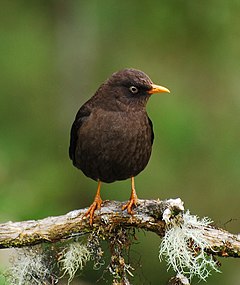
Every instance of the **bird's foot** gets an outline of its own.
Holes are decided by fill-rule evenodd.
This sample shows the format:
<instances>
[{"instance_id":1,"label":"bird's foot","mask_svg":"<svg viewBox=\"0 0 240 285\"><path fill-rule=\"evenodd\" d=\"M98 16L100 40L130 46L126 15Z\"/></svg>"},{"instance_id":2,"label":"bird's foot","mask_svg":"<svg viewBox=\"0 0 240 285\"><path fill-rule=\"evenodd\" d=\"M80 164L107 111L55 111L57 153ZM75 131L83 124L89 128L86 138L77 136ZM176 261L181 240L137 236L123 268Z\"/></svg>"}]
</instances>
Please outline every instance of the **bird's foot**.
<instances>
[{"instance_id":1,"label":"bird's foot","mask_svg":"<svg viewBox=\"0 0 240 285\"><path fill-rule=\"evenodd\" d=\"M134 212L132 208L137 206L137 202L138 202L137 196L131 196L131 197L128 202L124 205L122 207L123 212L126 208L128 212L128 214L132 214L130 215L134 214Z\"/></svg>"},{"instance_id":2,"label":"bird's foot","mask_svg":"<svg viewBox=\"0 0 240 285\"><path fill-rule=\"evenodd\" d=\"M94 201L90 206L84 216L89 216L89 222L92 227L93 224L93 219L95 210L99 209L101 208L102 200L100 197L95 197L95 200Z\"/></svg>"}]
</instances>

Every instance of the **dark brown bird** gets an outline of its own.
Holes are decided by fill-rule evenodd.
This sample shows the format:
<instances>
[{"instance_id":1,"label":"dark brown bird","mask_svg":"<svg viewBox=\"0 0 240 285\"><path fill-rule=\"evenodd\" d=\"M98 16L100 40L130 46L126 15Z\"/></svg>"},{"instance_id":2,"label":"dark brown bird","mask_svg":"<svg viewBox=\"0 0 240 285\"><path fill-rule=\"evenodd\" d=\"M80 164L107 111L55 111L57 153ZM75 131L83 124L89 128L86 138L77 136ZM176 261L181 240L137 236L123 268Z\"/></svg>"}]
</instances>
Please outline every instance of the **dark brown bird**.
<instances>
[{"instance_id":1,"label":"dark brown bird","mask_svg":"<svg viewBox=\"0 0 240 285\"><path fill-rule=\"evenodd\" d=\"M150 158L154 136L152 123L147 114L146 109L146 105L149 98L153 93L166 92L170 92L167 88L153 84L151 80L144 72L134 69L124 69L115 73L101 85L94 95L79 110L71 129L71 137L70 141L69 154L74 166L82 170L84 174L98 182L97 192L94 201L86 213L90 218L91 226L93 222L94 211L101 207L102 200L100 196L100 192L101 182L111 183L117 180L123 180L131 178L131 194L130 199L127 204L122 207L123 210L127 209L128 213L132 214L132 208L137 205L137 196L134 185L134 177L140 173L146 166Z\"/></svg>"}]
</instances>

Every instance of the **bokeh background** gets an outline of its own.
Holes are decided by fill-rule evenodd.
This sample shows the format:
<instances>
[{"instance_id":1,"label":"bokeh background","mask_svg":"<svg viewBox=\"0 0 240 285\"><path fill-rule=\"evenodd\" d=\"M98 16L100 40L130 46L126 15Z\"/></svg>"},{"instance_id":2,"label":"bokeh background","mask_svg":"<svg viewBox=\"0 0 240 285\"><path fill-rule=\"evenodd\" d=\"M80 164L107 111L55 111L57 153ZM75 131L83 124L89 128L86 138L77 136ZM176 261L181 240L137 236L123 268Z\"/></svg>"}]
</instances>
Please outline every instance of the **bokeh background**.
<instances>
[{"instance_id":1,"label":"bokeh background","mask_svg":"<svg viewBox=\"0 0 240 285\"><path fill-rule=\"evenodd\" d=\"M239 232L240 168L240 16L240 2L236 0L188 1L179 0L163 1L20 1L2 1L0 14L0 222L34 219L63 214L71 210L88 206L92 201L97 185L72 166L68 157L69 131L77 110L95 91L100 84L113 72L126 67L133 67L145 71L155 82L171 89L171 94L153 95L148 105L148 112L154 124L155 140L152 156L147 168L136 179L136 188L140 198L171 198L180 197L185 203L185 208L201 217L208 216L218 225L234 233ZM159 263L158 256L159 238L150 233L139 232L137 244L133 245L133 257L135 265L133 284L165 284L173 272L167 272L165 263ZM239 260L221 259L221 274L215 273L208 279L208 284L240 285ZM102 193L103 199L128 200L130 192L130 181L103 185ZM102 276L102 271L93 271L91 264L73 284L94 284ZM0 267L3 271L8 261L8 251L0 250ZM107 280L100 280L98 284L105 284Z\"/></svg>"}]
</instances>

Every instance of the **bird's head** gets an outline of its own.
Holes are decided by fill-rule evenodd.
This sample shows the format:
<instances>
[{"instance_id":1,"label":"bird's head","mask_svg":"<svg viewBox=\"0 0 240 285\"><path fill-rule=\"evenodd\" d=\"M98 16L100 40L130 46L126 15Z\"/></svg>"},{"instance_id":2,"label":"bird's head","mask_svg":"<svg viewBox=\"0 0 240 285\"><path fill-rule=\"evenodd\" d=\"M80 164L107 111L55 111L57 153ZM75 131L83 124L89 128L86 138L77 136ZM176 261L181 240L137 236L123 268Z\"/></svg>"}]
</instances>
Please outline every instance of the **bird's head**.
<instances>
[{"instance_id":1,"label":"bird's head","mask_svg":"<svg viewBox=\"0 0 240 285\"><path fill-rule=\"evenodd\" d=\"M105 81L103 85L104 93L107 99L107 100L114 101L122 106L127 105L128 109L130 107L136 108L137 107L145 107L147 102L152 93L171 92L167 88L154 84L150 78L143 72L139 70L133 69L124 69L117 72L113 73L109 79Z\"/></svg>"}]
</instances>

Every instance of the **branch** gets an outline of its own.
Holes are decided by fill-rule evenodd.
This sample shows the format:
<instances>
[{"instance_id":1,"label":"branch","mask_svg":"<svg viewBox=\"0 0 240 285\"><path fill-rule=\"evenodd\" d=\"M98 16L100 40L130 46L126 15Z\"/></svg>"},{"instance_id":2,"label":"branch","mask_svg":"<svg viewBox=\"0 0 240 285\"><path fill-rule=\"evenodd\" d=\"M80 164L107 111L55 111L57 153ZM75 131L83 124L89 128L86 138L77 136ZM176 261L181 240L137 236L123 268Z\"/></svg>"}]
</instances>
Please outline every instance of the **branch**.
<instances>
[{"instance_id":1,"label":"branch","mask_svg":"<svg viewBox=\"0 0 240 285\"><path fill-rule=\"evenodd\" d=\"M123 203L115 201L105 201L101 209L95 212L94 225L90 227L88 218L83 215L87 209L76 210L70 212L65 215L53 217L48 217L41 220L34 220L19 222L9 222L0 224L0 248L19 247L30 246L45 242L52 243L78 236L91 232L93 228L103 228L105 232L109 232L114 228L118 226L126 228L131 228L141 229L153 232L163 238L166 228L166 213L175 216L183 211L182 203L180 199L170 199L165 201L153 200L139 200L139 205L135 210L135 214L131 216L125 211L121 210ZM240 257L240 236L232 234L222 229L209 225L201 229L204 233L209 245L206 251L211 254L226 257Z\"/></svg>"}]
</instances>

